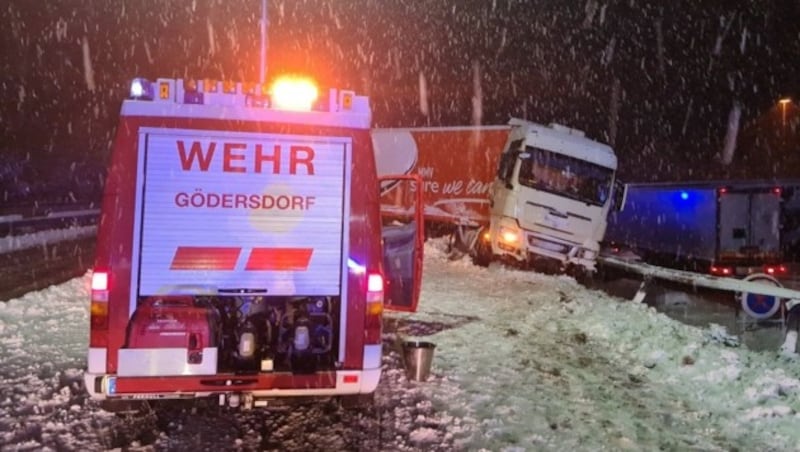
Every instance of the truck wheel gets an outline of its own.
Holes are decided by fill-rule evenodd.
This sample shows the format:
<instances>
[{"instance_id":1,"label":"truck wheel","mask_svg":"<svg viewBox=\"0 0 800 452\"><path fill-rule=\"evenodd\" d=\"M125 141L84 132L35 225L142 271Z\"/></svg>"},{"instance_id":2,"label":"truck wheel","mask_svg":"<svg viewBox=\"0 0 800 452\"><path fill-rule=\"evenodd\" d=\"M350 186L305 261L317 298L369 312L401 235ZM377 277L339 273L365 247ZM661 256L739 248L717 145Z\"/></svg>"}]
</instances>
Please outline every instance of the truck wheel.
<instances>
[{"instance_id":1,"label":"truck wheel","mask_svg":"<svg viewBox=\"0 0 800 452\"><path fill-rule=\"evenodd\" d=\"M486 268L487 267L489 266L491 262L491 258L481 255L476 255L475 257L474 255L472 261L474 265Z\"/></svg>"},{"instance_id":2,"label":"truck wheel","mask_svg":"<svg viewBox=\"0 0 800 452\"><path fill-rule=\"evenodd\" d=\"M472 261L474 265L482 267L488 267L492 261L492 256L491 251L484 241L479 238L475 246L474 250L472 254Z\"/></svg>"},{"instance_id":3,"label":"truck wheel","mask_svg":"<svg viewBox=\"0 0 800 452\"><path fill-rule=\"evenodd\" d=\"M622 279L624 275L623 271L614 268L610 266L599 264L595 273L594 278L597 281L601 282L606 283Z\"/></svg>"},{"instance_id":4,"label":"truck wheel","mask_svg":"<svg viewBox=\"0 0 800 452\"><path fill-rule=\"evenodd\" d=\"M149 402L144 400L110 400L106 399L99 402L100 408L105 411L119 415L142 414L148 414L151 410L151 406Z\"/></svg>"},{"instance_id":5,"label":"truck wheel","mask_svg":"<svg viewBox=\"0 0 800 452\"><path fill-rule=\"evenodd\" d=\"M573 266L570 271L570 273L575 279L577 283L583 286L591 288L594 281L595 273L587 270L585 268L577 266Z\"/></svg>"}]
</instances>

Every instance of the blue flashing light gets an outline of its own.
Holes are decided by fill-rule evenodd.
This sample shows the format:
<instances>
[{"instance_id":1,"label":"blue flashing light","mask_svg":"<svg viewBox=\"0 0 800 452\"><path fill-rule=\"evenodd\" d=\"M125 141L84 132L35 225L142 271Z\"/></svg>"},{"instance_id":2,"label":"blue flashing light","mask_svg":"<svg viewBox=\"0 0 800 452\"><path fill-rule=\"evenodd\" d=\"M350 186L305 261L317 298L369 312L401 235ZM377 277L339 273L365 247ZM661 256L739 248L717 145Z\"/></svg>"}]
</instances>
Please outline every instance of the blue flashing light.
<instances>
[{"instance_id":1,"label":"blue flashing light","mask_svg":"<svg viewBox=\"0 0 800 452\"><path fill-rule=\"evenodd\" d=\"M366 267L360 264L351 258L348 258L347 264L348 268L356 274L365 274L366 272Z\"/></svg>"},{"instance_id":2,"label":"blue flashing light","mask_svg":"<svg viewBox=\"0 0 800 452\"><path fill-rule=\"evenodd\" d=\"M184 104L204 104L204 93L196 91L184 91Z\"/></svg>"},{"instance_id":3,"label":"blue flashing light","mask_svg":"<svg viewBox=\"0 0 800 452\"><path fill-rule=\"evenodd\" d=\"M130 91L130 96L132 99L145 100L154 100L154 89L153 84L149 81L143 78L136 78L131 82Z\"/></svg>"},{"instance_id":4,"label":"blue flashing light","mask_svg":"<svg viewBox=\"0 0 800 452\"><path fill-rule=\"evenodd\" d=\"M681 191L680 194L680 198L685 201L686 200L688 200L689 196L688 192L684 191Z\"/></svg>"}]
</instances>

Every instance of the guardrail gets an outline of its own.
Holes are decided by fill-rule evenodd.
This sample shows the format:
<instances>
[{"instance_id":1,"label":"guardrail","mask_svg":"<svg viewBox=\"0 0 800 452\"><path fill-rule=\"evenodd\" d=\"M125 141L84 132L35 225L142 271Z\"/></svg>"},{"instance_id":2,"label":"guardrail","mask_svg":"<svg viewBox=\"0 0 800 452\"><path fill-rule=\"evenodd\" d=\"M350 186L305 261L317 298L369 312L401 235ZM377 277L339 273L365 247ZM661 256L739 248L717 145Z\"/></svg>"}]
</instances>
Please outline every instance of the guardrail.
<instances>
[{"instance_id":1,"label":"guardrail","mask_svg":"<svg viewBox=\"0 0 800 452\"><path fill-rule=\"evenodd\" d=\"M72 210L52 211L44 215L27 217L21 214L9 214L0 216L0 238L11 236L16 236L36 233L42 231L57 229L63 229L80 226L89 226L96 225L99 219L100 213L100 209L81 209L79 210Z\"/></svg>"},{"instance_id":2,"label":"guardrail","mask_svg":"<svg viewBox=\"0 0 800 452\"><path fill-rule=\"evenodd\" d=\"M100 215L100 209L82 209L78 205L76 210L63 209L50 211L42 215L28 217L18 213L0 215L0 301L4 301L69 279L84 274L91 265L93 260L96 228Z\"/></svg>"}]
</instances>

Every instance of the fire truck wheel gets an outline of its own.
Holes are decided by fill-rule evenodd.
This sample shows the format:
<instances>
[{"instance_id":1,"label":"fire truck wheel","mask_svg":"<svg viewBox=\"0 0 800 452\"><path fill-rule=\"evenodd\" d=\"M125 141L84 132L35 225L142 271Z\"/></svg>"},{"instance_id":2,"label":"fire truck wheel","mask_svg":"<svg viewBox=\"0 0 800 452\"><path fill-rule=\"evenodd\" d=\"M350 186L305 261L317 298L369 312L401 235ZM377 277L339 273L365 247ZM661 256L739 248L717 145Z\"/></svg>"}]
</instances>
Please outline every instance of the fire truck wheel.
<instances>
[{"instance_id":1,"label":"fire truck wheel","mask_svg":"<svg viewBox=\"0 0 800 452\"><path fill-rule=\"evenodd\" d=\"M359 394L340 396L339 399L339 404L343 409L350 410L366 409L375 405L375 396L373 392L368 394Z\"/></svg>"},{"instance_id":2,"label":"fire truck wheel","mask_svg":"<svg viewBox=\"0 0 800 452\"><path fill-rule=\"evenodd\" d=\"M140 400L101 400L99 403L102 410L124 416L128 414L143 414L151 411L151 407L148 401Z\"/></svg>"}]
</instances>

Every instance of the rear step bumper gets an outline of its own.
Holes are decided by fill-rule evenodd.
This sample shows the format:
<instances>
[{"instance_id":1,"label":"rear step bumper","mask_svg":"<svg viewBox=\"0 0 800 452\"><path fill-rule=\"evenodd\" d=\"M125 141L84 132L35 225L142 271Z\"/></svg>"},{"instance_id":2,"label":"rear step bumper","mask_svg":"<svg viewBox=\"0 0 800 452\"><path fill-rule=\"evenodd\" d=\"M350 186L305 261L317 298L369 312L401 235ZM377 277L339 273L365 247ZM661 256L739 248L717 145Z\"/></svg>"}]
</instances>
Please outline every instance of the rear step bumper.
<instances>
[{"instance_id":1,"label":"rear step bumper","mask_svg":"<svg viewBox=\"0 0 800 452\"><path fill-rule=\"evenodd\" d=\"M377 386L381 372L381 368L358 371L344 371L322 372L306 375L286 373L252 375L226 375L195 377L121 377L113 375L101 375L86 373L84 377L86 388L92 398L97 400L110 399L137 399L142 400L208 397L215 394L246 393L258 397L329 396L365 393L372 393Z\"/></svg>"},{"instance_id":2,"label":"rear step bumper","mask_svg":"<svg viewBox=\"0 0 800 452\"><path fill-rule=\"evenodd\" d=\"M329 396L373 393L377 387L381 373L381 344L364 346L363 370L344 370L317 372L308 374L296 374L288 372L260 373L249 375L221 374L211 375L153 376L123 376L100 373L84 372L84 380L87 391L94 400L113 399L138 399L142 400L205 397L216 394L244 393L259 397Z\"/></svg>"}]
</instances>

